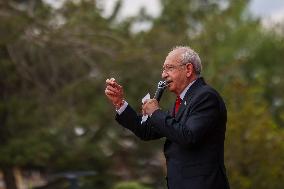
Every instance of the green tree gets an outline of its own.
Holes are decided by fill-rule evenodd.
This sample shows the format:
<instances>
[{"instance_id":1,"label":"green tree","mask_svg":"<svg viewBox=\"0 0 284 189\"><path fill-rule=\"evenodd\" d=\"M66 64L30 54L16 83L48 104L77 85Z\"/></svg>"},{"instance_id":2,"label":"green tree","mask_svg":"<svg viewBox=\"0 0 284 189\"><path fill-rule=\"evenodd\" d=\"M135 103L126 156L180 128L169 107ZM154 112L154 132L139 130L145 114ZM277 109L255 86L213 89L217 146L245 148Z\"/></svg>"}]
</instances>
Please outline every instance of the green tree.
<instances>
[{"instance_id":1,"label":"green tree","mask_svg":"<svg viewBox=\"0 0 284 189\"><path fill-rule=\"evenodd\" d=\"M281 125L283 117L282 107L283 93L281 89L283 84L282 78L283 67L282 62L283 36L263 31L258 20L251 17L247 11L248 1L205 1L183 0L178 2L170 0L161 0L162 10L160 17L153 18L141 10L139 15L118 22L117 16L123 1L118 1L112 14L107 18L102 16L102 9L98 8L97 1L83 0L78 2L68 1L60 9L54 10L38 0L15 1L11 0L3 2L0 11L0 88L0 168L4 173L6 185L12 189L16 188L12 172L13 167L29 169L39 168L49 174L66 171L81 170L94 170L98 175L85 181L86 186L103 188L126 187L114 184L119 180L134 180L156 188L164 188L163 169L162 140L151 142L141 142L132 134L118 126L114 119L115 112L104 96L105 78L115 77L124 87L127 100L139 111L141 103L140 99L148 92L153 93L160 78L162 64L170 48L177 45L190 45L199 52L204 66L203 74L207 81L219 90L225 98L229 115L226 145L226 162L232 188L280 188L284 177L281 170L283 155L283 130L276 125ZM149 22L153 25L149 31L131 32L131 28L139 22ZM161 102L163 108L169 108L175 99L166 91ZM138 183L129 187L140 187Z\"/></svg>"}]
</instances>

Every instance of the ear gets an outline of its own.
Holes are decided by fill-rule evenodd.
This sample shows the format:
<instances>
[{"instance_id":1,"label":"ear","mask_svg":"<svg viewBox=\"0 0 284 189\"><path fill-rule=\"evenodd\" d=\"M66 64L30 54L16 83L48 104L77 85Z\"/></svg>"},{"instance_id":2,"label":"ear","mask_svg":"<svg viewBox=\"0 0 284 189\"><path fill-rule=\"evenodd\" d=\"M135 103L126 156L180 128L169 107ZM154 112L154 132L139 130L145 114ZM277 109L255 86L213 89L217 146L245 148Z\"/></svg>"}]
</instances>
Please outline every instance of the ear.
<instances>
[{"instance_id":1,"label":"ear","mask_svg":"<svg viewBox=\"0 0 284 189\"><path fill-rule=\"evenodd\" d=\"M186 75L188 78L192 76L193 72L193 65L191 63L187 63L189 64L186 64Z\"/></svg>"}]
</instances>

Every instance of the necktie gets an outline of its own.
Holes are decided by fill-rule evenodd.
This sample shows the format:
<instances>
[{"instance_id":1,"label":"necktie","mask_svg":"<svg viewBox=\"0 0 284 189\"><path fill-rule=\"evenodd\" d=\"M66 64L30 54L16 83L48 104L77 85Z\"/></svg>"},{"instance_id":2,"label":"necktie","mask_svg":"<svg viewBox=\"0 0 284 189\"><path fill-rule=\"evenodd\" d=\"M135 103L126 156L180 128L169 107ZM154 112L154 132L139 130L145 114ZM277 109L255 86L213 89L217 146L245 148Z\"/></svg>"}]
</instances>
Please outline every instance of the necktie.
<instances>
[{"instance_id":1,"label":"necktie","mask_svg":"<svg viewBox=\"0 0 284 189\"><path fill-rule=\"evenodd\" d=\"M176 115L181 104L182 100L180 97L181 96L177 96L175 103L175 110L174 115Z\"/></svg>"}]
</instances>

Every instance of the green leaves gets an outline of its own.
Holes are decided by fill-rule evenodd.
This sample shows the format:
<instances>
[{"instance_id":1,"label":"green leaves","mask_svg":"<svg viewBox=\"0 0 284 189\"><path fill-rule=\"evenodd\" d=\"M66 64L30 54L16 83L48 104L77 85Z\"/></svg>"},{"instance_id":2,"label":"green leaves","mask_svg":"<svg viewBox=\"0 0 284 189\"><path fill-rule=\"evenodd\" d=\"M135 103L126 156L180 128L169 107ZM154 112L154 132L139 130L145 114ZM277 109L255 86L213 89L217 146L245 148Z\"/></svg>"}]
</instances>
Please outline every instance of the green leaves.
<instances>
[{"instance_id":1,"label":"green leaves","mask_svg":"<svg viewBox=\"0 0 284 189\"><path fill-rule=\"evenodd\" d=\"M108 18L101 16L102 9L98 8L95 1L67 2L61 9L53 10L41 3L29 8L28 1L24 2L27 8L22 10L6 3L0 10L1 15L0 36L0 155L0 167L39 167L52 173L69 170L93 170L99 173L89 185L101 188L146 188L138 183L124 183L115 185L116 181L133 180L158 188L163 186L162 140L145 143L138 140L129 132L118 126L114 119L115 111L104 95L105 79L113 77L123 85L127 101L139 111L142 97L149 92L153 94L160 79L163 61L172 47L179 45L189 45L199 53L203 63L203 75L208 83L212 85L220 91L226 102L228 110L228 122L225 153L227 169L230 179L231 187L244 189L249 188L281 188L284 147L282 143L283 135L282 127L283 119L283 35L262 30L258 19L252 19L246 11L247 1L226 1L225 7L216 1L182 1L162 0L162 14L155 19L142 10L138 16L117 22L117 18L121 5L119 1L112 15ZM131 27L141 21L151 22L152 26L149 31L131 33ZM174 98L166 91L160 105L166 110L173 104Z\"/></svg>"}]
</instances>

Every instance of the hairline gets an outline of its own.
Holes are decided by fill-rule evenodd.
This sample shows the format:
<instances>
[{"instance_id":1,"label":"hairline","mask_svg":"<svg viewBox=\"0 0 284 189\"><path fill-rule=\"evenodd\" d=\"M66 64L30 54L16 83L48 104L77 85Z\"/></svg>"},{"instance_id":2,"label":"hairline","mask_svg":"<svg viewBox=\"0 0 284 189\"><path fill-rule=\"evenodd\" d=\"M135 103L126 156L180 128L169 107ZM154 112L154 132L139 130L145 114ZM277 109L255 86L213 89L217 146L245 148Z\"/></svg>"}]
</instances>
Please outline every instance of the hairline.
<instances>
[{"instance_id":1,"label":"hairline","mask_svg":"<svg viewBox=\"0 0 284 189\"><path fill-rule=\"evenodd\" d=\"M200 76L202 71L202 65L201 60L198 54L193 49L188 46L177 46L173 48L169 53L170 54L174 52L178 54L180 64L185 65L189 63L191 63L193 65L194 71L198 76ZM194 59L195 58L197 62L195 62L188 60L190 58L187 58L186 55L187 53L191 55L192 58L194 55ZM188 59L186 60L185 60L186 58Z\"/></svg>"}]
</instances>

